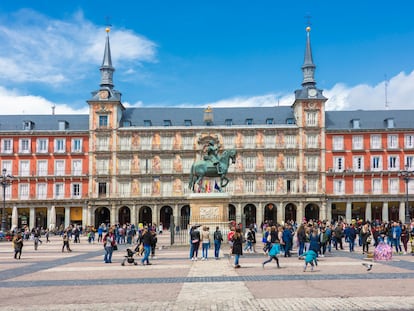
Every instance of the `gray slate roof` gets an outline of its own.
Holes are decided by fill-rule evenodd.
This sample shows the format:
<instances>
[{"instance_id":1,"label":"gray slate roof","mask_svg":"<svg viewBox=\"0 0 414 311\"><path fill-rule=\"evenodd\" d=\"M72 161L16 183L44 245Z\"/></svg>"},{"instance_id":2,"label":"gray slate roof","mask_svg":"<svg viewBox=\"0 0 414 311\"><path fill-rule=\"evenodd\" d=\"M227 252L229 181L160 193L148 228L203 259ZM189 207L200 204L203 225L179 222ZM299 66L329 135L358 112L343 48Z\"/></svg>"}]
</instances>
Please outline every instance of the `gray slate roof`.
<instances>
[{"instance_id":1,"label":"gray slate roof","mask_svg":"<svg viewBox=\"0 0 414 311\"><path fill-rule=\"evenodd\" d=\"M388 128L387 123L387 119L394 119L394 129L414 129L414 110L371 110L369 111L359 110L353 111L325 111L325 119L326 130L346 130L353 129L352 120L359 120L360 127L359 130L383 130Z\"/></svg>"},{"instance_id":2,"label":"gray slate roof","mask_svg":"<svg viewBox=\"0 0 414 311\"><path fill-rule=\"evenodd\" d=\"M203 120L205 108L189 108L167 107L150 107L148 108L126 108L122 116L121 124L125 121L130 121L132 126L144 126L144 120L150 120L153 126L164 126L164 120L171 120L172 126L185 126L185 120L191 120L192 126L204 126L205 124ZM213 125L218 126L224 126L226 119L232 119L232 125L246 125L246 119L253 119L253 125L262 125L266 124L266 119L273 118L273 124L286 124L286 120L294 117L292 108L289 106L280 106L278 107L270 107L216 108L212 108L213 116Z\"/></svg>"},{"instance_id":3,"label":"gray slate roof","mask_svg":"<svg viewBox=\"0 0 414 311\"><path fill-rule=\"evenodd\" d=\"M69 115L0 115L0 132L7 131L25 132L23 126L24 122L29 121L33 122L34 124L32 131L59 131L59 121L67 121L67 131L89 131L89 115L85 114L71 114Z\"/></svg>"}]
</instances>

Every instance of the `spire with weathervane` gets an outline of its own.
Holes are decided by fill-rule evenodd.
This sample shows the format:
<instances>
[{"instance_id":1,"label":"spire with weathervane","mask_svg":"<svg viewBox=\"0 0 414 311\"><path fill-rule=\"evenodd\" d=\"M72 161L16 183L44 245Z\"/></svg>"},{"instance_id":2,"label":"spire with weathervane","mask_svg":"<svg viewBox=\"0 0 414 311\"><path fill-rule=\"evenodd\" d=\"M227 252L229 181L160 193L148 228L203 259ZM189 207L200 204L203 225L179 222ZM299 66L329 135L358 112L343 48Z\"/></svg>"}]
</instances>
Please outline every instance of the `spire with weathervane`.
<instances>
[{"instance_id":1,"label":"spire with weathervane","mask_svg":"<svg viewBox=\"0 0 414 311\"><path fill-rule=\"evenodd\" d=\"M109 36L110 28L108 27L107 26L106 31L107 35L106 40L104 55L102 65L100 68L101 74L101 81L100 86L103 88L108 87L106 88L113 89L114 85L113 84L113 73L115 69L112 65L111 53L109 40Z\"/></svg>"},{"instance_id":2,"label":"spire with weathervane","mask_svg":"<svg viewBox=\"0 0 414 311\"><path fill-rule=\"evenodd\" d=\"M302 86L305 88L315 87L316 83L314 76L316 67L314 63L313 62L311 46L310 39L310 31L311 29L309 25L307 28L306 26L307 37L305 54L303 67L302 65L303 79Z\"/></svg>"}]
</instances>

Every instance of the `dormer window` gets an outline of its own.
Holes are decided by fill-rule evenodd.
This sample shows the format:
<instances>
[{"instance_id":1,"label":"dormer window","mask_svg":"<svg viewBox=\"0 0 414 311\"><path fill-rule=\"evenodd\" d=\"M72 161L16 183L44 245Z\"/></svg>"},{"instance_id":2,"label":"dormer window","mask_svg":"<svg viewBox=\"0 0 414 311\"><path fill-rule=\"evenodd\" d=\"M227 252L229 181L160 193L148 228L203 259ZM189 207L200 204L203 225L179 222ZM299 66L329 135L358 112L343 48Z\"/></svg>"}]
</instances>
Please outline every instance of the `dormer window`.
<instances>
[{"instance_id":1,"label":"dormer window","mask_svg":"<svg viewBox=\"0 0 414 311\"><path fill-rule=\"evenodd\" d=\"M152 124L151 120L144 120L144 126L147 127L151 127L152 125Z\"/></svg>"},{"instance_id":2,"label":"dormer window","mask_svg":"<svg viewBox=\"0 0 414 311\"><path fill-rule=\"evenodd\" d=\"M184 125L187 126L192 126L192 121L190 120L184 120Z\"/></svg>"},{"instance_id":3,"label":"dormer window","mask_svg":"<svg viewBox=\"0 0 414 311\"><path fill-rule=\"evenodd\" d=\"M225 121L225 125L228 126L232 126L233 122L232 123L232 119L226 119Z\"/></svg>"},{"instance_id":4,"label":"dormer window","mask_svg":"<svg viewBox=\"0 0 414 311\"><path fill-rule=\"evenodd\" d=\"M164 126L172 126L171 120L164 120L163 124L164 122Z\"/></svg>"},{"instance_id":5,"label":"dormer window","mask_svg":"<svg viewBox=\"0 0 414 311\"><path fill-rule=\"evenodd\" d=\"M266 124L269 125L275 124L274 123L274 119L272 118L267 118L266 120Z\"/></svg>"},{"instance_id":6,"label":"dormer window","mask_svg":"<svg viewBox=\"0 0 414 311\"><path fill-rule=\"evenodd\" d=\"M293 118L290 118L286 119L286 124L295 124L295 120Z\"/></svg>"},{"instance_id":7,"label":"dormer window","mask_svg":"<svg viewBox=\"0 0 414 311\"><path fill-rule=\"evenodd\" d=\"M23 121L23 130L32 130L34 127L34 123L31 121Z\"/></svg>"},{"instance_id":8,"label":"dormer window","mask_svg":"<svg viewBox=\"0 0 414 311\"><path fill-rule=\"evenodd\" d=\"M124 121L123 122L123 127L130 127L131 125L131 121L130 120L126 120Z\"/></svg>"},{"instance_id":9,"label":"dormer window","mask_svg":"<svg viewBox=\"0 0 414 311\"><path fill-rule=\"evenodd\" d=\"M245 124L248 125L252 125L253 123L253 119L249 118L248 117L245 121Z\"/></svg>"},{"instance_id":10,"label":"dormer window","mask_svg":"<svg viewBox=\"0 0 414 311\"><path fill-rule=\"evenodd\" d=\"M394 128L395 126L394 120L393 118L389 118L385 120L386 124L386 127L389 128Z\"/></svg>"},{"instance_id":11,"label":"dormer window","mask_svg":"<svg viewBox=\"0 0 414 311\"><path fill-rule=\"evenodd\" d=\"M68 122L64 121L65 120L61 120L59 121L58 122L58 128L60 131L65 130L68 128Z\"/></svg>"},{"instance_id":12,"label":"dormer window","mask_svg":"<svg viewBox=\"0 0 414 311\"><path fill-rule=\"evenodd\" d=\"M352 123L352 128L355 129L360 129L360 120L358 119L354 119L350 122Z\"/></svg>"}]
</instances>

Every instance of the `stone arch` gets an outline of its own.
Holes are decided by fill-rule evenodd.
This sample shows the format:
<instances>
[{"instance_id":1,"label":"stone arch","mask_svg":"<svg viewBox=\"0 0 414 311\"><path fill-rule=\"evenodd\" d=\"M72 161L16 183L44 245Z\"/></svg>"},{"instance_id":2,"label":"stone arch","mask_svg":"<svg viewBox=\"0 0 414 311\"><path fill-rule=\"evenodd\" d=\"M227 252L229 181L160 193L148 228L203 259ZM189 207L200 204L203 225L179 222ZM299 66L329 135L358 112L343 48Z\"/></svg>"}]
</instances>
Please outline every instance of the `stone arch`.
<instances>
[{"instance_id":1,"label":"stone arch","mask_svg":"<svg viewBox=\"0 0 414 311\"><path fill-rule=\"evenodd\" d=\"M285 207L285 211L284 216L285 214L284 221L285 223L292 220L292 221L296 222L297 207L296 205L292 203L287 203Z\"/></svg>"},{"instance_id":2,"label":"stone arch","mask_svg":"<svg viewBox=\"0 0 414 311\"><path fill-rule=\"evenodd\" d=\"M95 219L95 228L98 228L102 223L106 225L110 224L111 220L110 219L110 209L107 207L99 207L97 209L96 208L94 213Z\"/></svg>"},{"instance_id":3,"label":"stone arch","mask_svg":"<svg viewBox=\"0 0 414 311\"><path fill-rule=\"evenodd\" d=\"M233 204L229 204L228 207L228 220L231 221L235 221L236 219L236 208Z\"/></svg>"},{"instance_id":4,"label":"stone arch","mask_svg":"<svg viewBox=\"0 0 414 311\"><path fill-rule=\"evenodd\" d=\"M160 223L162 223L164 229L169 229L171 222L171 217L173 214L173 209L171 206L167 205L160 208L160 215L159 220L160 218Z\"/></svg>"},{"instance_id":5,"label":"stone arch","mask_svg":"<svg viewBox=\"0 0 414 311\"><path fill-rule=\"evenodd\" d=\"M305 210L305 215L306 221L312 220L316 220L317 221L320 219L319 214L319 210L320 210L318 205L314 203L310 203L306 205Z\"/></svg>"},{"instance_id":6,"label":"stone arch","mask_svg":"<svg viewBox=\"0 0 414 311\"><path fill-rule=\"evenodd\" d=\"M247 229L250 225L252 225L256 223L256 215L257 209L255 205L251 204L248 204L244 207L243 212L243 216L245 221L245 225Z\"/></svg>"},{"instance_id":7,"label":"stone arch","mask_svg":"<svg viewBox=\"0 0 414 311\"><path fill-rule=\"evenodd\" d=\"M276 224L277 222L277 210L276 205L272 203L269 203L265 205L264 210L264 221L265 221L269 224Z\"/></svg>"},{"instance_id":8,"label":"stone arch","mask_svg":"<svg viewBox=\"0 0 414 311\"><path fill-rule=\"evenodd\" d=\"M130 208L126 206L123 206L119 209L118 214L118 221L120 225L123 225L129 223L130 225L131 221L131 213Z\"/></svg>"},{"instance_id":9,"label":"stone arch","mask_svg":"<svg viewBox=\"0 0 414 311\"><path fill-rule=\"evenodd\" d=\"M152 224L152 209L148 206L142 206L139 211L139 223L145 226L147 225Z\"/></svg>"},{"instance_id":10,"label":"stone arch","mask_svg":"<svg viewBox=\"0 0 414 311\"><path fill-rule=\"evenodd\" d=\"M181 207L180 212L179 223L180 229L184 229L188 228L189 222L190 224L191 210L190 205L185 205Z\"/></svg>"}]
</instances>

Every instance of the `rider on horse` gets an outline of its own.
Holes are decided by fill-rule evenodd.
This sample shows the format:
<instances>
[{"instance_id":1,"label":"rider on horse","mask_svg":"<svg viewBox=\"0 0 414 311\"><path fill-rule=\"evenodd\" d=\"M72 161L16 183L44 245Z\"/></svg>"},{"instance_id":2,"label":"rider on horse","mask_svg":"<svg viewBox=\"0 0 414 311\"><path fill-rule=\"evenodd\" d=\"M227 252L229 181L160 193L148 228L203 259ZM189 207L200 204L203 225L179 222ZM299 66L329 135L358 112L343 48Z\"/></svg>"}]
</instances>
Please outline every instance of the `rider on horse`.
<instances>
[{"instance_id":1,"label":"rider on horse","mask_svg":"<svg viewBox=\"0 0 414 311\"><path fill-rule=\"evenodd\" d=\"M206 155L204 156L204 160L209 160L213 163L217 170L218 175L219 174L222 174L221 168L218 155L218 148L213 140L209 141L206 152Z\"/></svg>"}]
</instances>

